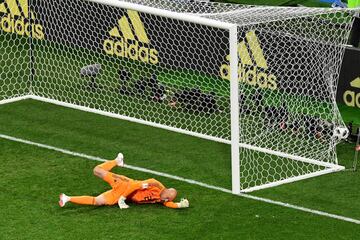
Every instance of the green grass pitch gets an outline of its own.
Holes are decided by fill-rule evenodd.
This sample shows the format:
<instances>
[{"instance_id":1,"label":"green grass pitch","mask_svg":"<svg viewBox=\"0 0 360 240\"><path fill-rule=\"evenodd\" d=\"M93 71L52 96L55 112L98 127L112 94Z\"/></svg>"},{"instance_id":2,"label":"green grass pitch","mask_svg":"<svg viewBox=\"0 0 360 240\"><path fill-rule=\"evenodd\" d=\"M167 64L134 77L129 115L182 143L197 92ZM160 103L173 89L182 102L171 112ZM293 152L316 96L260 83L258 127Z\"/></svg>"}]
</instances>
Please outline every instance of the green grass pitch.
<instances>
[{"instance_id":1,"label":"green grass pitch","mask_svg":"<svg viewBox=\"0 0 360 240\"><path fill-rule=\"evenodd\" d=\"M80 239L84 238L103 239L234 239L333 239L357 239L360 228L358 225L282 207L247 199L162 177L155 177L166 185L176 187L179 192L179 197L188 197L192 206L187 209L173 210L157 205L133 205L127 210L121 210L116 207L101 207L68 205L61 209L57 204L59 193L96 195L108 189L106 183L92 175L92 168L98 163L89 160L6 140L0 139L0 160L1 164L0 193L0 230L2 239ZM230 188L230 146L150 127L30 100L0 106L0 133L9 135L108 159L112 159L119 150L125 153L127 163L200 181L221 187ZM358 188L360 181L360 172L341 172L251 193L255 195L354 218L360 219L360 195ZM338 149L341 163L349 168L353 155L353 145L341 144ZM137 179L144 179L155 176L126 169L116 169L115 171Z\"/></svg>"},{"instance_id":2,"label":"green grass pitch","mask_svg":"<svg viewBox=\"0 0 360 240\"><path fill-rule=\"evenodd\" d=\"M130 209L120 210L117 206L109 207L78 206L69 204L64 208L60 208L57 203L59 193L64 192L70 195L97 195L109 189L106 183L92 175L92 170L97 162L0 138L0 239L172 239L345 239L359 239L360 225L244 198L171 179L126 169L115 168L114 171L136 179L156 178L169 187L178 188L179 197L188 197L191 208L178 210L168 209L159 205L130 205ZM111 160L120 150L126 155L126 163L230 189L231 179L230 146L155 128L30 100L5 105L0 105L0 133ZM360 173L347 171L323 176L251 193L253 195L352 218L360 220ZM0 49L7 51L0 53L7 64L0 65L0 75L13 93L24 95L29 73L23 70L28 65L28 56L28 49L14 48L0 35ZM63 81L74 82L64 77L73 76L84 63L75 59L67 63L76 53L67 58L56 50L47 48L48 58L74 66L70 73L52 71L46 78L39 78L34 90L41 88L55 89L52 94L60 98L68 86L77 89L83 83L75 81L75 85L59 85L57 77L49 75L55 73L64 75ZM354 155L354 145L343 143L338 146L339 163L350 169ZM353 120L360 126L360 111L340 106L345 121ZM108 83L115 77L118 62L103 59L101 63L111 68L114 75L101 80ZM270 1L242 2L251 4L284 5L295 1L274 0ZM174 75L179 76L175 71L160 75L160 81L167 83ZM24 40L12 34L10 39L20 46ZM99 97L90 95L75 100L80 102ZM203 80L192 73L187 73L186 78ZM229 86L225 83L216 89L218 94ZM45 70L46 62L40 62L38 70ZM311 6L316 1L296 1ZM206 121L207 116L199 116L195 121ZM150 109L161 110L159 106L149 106ZM109 88L117 88L114 82ZM98 60L93 54L91 60ZM184 117L180 111L179 116Z\"/></svg>"}]
</instances>

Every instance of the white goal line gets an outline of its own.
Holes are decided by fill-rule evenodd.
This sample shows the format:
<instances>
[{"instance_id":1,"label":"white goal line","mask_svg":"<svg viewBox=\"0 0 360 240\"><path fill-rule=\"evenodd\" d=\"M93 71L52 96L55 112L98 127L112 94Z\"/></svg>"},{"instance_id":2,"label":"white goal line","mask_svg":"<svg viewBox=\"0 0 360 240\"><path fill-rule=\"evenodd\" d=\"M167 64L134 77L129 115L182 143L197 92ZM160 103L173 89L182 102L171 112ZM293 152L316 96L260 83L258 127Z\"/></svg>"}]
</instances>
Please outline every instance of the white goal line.
<instances>
[{"instance_id":1,"label":"white goal line","mask_svg":"<svg viewBox=\"0 0 360 240\"><path fill-rule=\"evenodd\" d=\"M360 220L339 215L329 213L322 211L312 209L287 203L273 200L242 193L239 193L238 196L245 198L263 202L297 210L317 215L339 220L356 224L360 225ZM72 151L52 146L31 141L2 134L0 134L0 138L16 142L30 145L54 151L73 156L101 162L108 161L102 158ZM227 193L232 194L231 190L220 187L207 184L202 182L173 175L144 168L131 165L125 164L125 168L147 173L176 180L194 185L197 185L209 189L211 189Z\"/></svg>"}]
</instances>

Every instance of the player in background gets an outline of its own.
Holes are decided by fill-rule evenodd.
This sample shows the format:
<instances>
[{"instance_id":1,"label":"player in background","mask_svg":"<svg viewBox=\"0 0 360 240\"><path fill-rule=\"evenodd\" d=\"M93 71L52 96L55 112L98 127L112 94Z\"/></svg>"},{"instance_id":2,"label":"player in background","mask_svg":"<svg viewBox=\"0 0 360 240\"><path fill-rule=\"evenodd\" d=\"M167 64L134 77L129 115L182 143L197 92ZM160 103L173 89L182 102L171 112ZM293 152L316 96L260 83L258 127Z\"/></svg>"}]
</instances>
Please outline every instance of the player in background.
<instances>
[{"instance_id":1,"label":"player in background","mask_svg":"<svg viewBox=\"0 0 360 240\"><path fill-rule=\"evenodd\" d=\"M113 205L118 204L121 210L129 207L126 203L126 201L142 204L151 203L160 203L169 208L185 208L189 207L189 203L187 199L183 199L179 202L173 202L177 195L176 189L172 188L165 188L163 184L154 179L149 179L141 181L131 179L125 176L112 173L110 170L116 166L123 167L124 165L124 158L122 153L119 153L116 159L111 161L107 161L99 165L94 168L94 175L109 183L112 189L103 193L96 197L90 196L68 196L62 193L60 197L59 203L60 207L64 207L67 202L84 205L94 205L98 206L105 205Z\"/></svg>"}]
</instances>

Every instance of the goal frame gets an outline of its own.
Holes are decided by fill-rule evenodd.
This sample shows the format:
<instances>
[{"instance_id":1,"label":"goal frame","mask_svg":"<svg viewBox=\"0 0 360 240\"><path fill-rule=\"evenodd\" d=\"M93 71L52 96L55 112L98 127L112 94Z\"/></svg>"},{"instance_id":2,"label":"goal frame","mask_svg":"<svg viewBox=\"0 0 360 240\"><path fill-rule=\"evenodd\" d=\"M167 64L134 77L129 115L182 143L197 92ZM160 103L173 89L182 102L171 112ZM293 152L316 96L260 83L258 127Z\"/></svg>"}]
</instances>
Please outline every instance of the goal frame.
<instances>
[{"instance_id":1,"label":"goal frame","mask_svg":"<svg viewBox=\"0 0 360 240\"><path fill-rule=\"evenodd\" d=\"M227 30L229 34L230 66L230 98L231 136L231 140L227 140L207 135L156 123L122 115L64 102L48 98L37 96L32 94L30 88L29 95L7 99L0 101L0 105L27 99L31 99L89 112L151 126L193 136L209 140L227 144L231 144L231 159L232 191L233 194L238 194L276 186L283 184L301 180L345 169L342 165L328 163L289 154L259 147L246 144L240 142L240 133L239 96L238 65L239 61L238 50L238 24L230 23L210 19L200 16L164 10L138 4L115 0L85 0L88 1L120 8L133 10L144 13L179 20L186 22L198 24L221 29ZM319 171L270 183L245 189L240 189L240 152L242 148L253 150L278 156L288 158L295 161L300 161L325 167L325 169Z\"/></svg>"}]
</instances>

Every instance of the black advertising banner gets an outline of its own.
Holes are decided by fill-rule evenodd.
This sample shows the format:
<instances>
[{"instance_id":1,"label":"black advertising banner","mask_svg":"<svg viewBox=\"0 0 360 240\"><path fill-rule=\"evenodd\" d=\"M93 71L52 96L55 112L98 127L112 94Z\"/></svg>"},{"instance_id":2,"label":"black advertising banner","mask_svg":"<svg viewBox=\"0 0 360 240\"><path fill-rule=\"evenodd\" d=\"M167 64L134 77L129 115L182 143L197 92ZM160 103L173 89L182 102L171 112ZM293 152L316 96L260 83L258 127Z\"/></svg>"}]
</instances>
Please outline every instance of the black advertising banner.
<instances>
[{"instance_id":1,"label":"black advertising banner","mask_svg":"<svg viewBox=\"0 0 360 240\"><path fill-rule=\"evenodd\" d=\"M39 21L43 27L46 41L56 42L61 44L94 50L112 57L145 63L145 64L167 66L198 70L213 75L219 75L219 64L226 54L228 44L228 35L227 31L204 26L138 12L104 5L88 1L77 1L69 0L55 1L33 0L33 7Z\"/></svg>"},{"instance_id":2,"label":"black advertising banner","mask_svg":"<svg viewBox=\"0 0 360 240\"><path fill-rule=\"evenodd\" d=\"M55 43L69 47L88 49L120 60L124 59L170 69L179 69L197 71L218 78L225 81L229 80L229 39L228 32L224 30L147 14L86 1L63 0L59 1L31 0L21 0L19 5L13 6L14 1L6 1L6 7L0 8L4 14L1 26L3 31L16 33L20 35L30 35L31 31L36 41L45 41L40 44ZM290 93L314 97L327 100L329 94L323 93L327 87L326 74L337 76L335 70L340 57L330 55L341 50L339 46L324 44L296 34L283 34L283 22L245 26L239 29L239 81L245 86L273 91L279 90ZM360 68L356 64L360 57L353 56L347 51L341 79L339 89L338 100L352 106L360 106L359 99L357 92L357 78L360 74L348 75ZM28 4L31 11L26 11Z\"/></svg>"},{"instance_id":3,"label":"black advertising banner","mask_svg":"<svg viewBox=\"0 0 360 240\"><path fill-rule=\"evenodd\" d=\"M350 107L360 108L360 48L347 48L344 56L337 93L337 102L344 104Z\"/></svg>"},{"instance_id":4,"label":"black advertising banner","mask_svg":"<svg viewBox=\"0 0 360 240\"><path fill-rule=\"evenodd\" d=\"M226 30L212 28L195 24L118 8L87 1L75 1L71 0L53 1L33 0L33 8L46 41L55 42L66 45L89 49L100 52L108 56L116 57L169 68L178 68L197 71L223 79L224 81L229 80L229 36ZM320 89L326 89L323 73L325 66L318 66L315 72L314 67L322 64L320 60L332 51L329 47L294 35L284 35L280 34L270 26L254 26L239 29L239 79L246 86L264 89L289 91L297 94L300 88L303 95L315 96L317 90L311 87L315 85ZM318 97L322 97L320 93Z\"/></svg>"}]
</instances>

